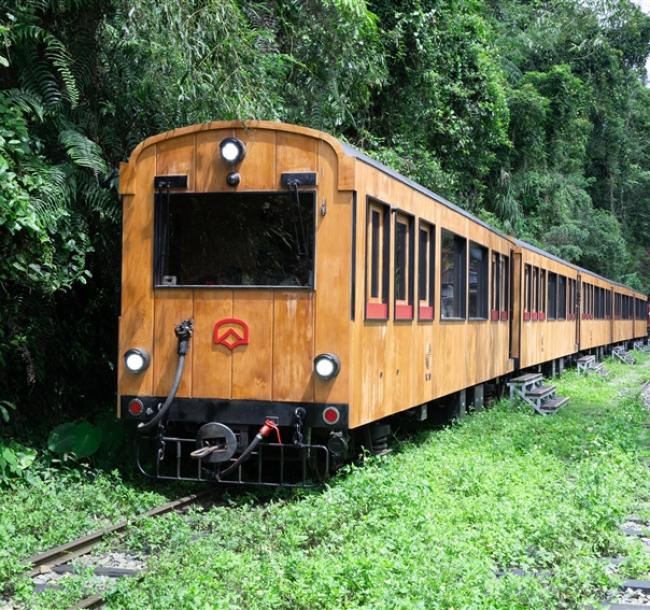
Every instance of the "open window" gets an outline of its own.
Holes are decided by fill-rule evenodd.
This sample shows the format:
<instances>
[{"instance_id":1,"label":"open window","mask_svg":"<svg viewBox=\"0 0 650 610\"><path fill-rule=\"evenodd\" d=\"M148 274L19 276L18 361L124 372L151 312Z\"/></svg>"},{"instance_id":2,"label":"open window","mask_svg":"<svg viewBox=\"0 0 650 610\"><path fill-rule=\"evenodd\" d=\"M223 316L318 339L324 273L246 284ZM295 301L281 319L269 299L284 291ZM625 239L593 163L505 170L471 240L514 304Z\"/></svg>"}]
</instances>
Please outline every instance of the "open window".
<instances>
[{"instance_id":1,"label":"open window","mask_svg":"<svg viewBox=\"0 0 650 610\"><path fill-rule=\"evenodd\" d=\"M488 249L474 242L470 242L469 285L469 319L487 319L488 315Z\"/></svg>"},{"instance_id":2,"label":"open window","mask_svg":"<svg viewBox=\"0 0 650 610\"><path fill-rule=\"evenodd\" d=\"M166 193L157 195L155 205L154 283L158 287L200 286L313 288L314 284L314 221L315 194L311 192L269 192L265 193Z\"/></svg>"},{"instance_id":3,"label":"open window","mask_svg":"<svg viewBox=\"0 0 650 610\"><path fill-rule=\"evenodd\" d=\"M388 295L389 283L388 279L389 243L389 228L390 222L388 206L369 199L367 211L366 260L366 319L377 320L386 320L388 316Z\"/></svg>"},{"instance_id":4,"label":"open window","mask_svg":"<svg viewBox=\"0 0 650 610\"><path fill-rule=\"evenodd\" d=\"M466 247L466 239L443 229L441 233L441 319L465 319L466 315L467 258Z\"/></svg>"},{"instance_id":5,"label":"open window","mask_svg":"<svg viewBox=\"0 0 650 610\"><path fill-rule=\"evenodd\" d=\"M434 291L435 255L435 227L432 225L420 220L418 232L418 317L421 320L433 320L434 316Z\"/></svg>"},{"instance_id":6,"label":"open window","mask_svg":"<svg viewBox=\"0 0 650 610\"><path fill-rule=\"evenodd\" d=\"M413 220L412 216L397 212L395 220L394 276L395 320L412 320L414 311L413 306L414 278L414 247Z\"/></svg>"}]
</instances>

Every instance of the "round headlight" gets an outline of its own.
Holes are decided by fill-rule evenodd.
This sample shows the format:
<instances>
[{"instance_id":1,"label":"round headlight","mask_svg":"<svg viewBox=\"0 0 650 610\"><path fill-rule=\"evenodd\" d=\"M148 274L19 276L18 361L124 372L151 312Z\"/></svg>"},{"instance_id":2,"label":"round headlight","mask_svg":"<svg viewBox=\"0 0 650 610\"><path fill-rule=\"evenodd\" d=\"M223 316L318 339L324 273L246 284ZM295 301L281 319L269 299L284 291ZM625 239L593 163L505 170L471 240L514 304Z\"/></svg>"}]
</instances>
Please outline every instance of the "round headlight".
<instances>
[{"instance_id":1,"label":"round headlight","mask_svg":"<svg viewBox=\"0 0 650 610\"><path fill-rule=\"evenodd\" d=\"M150 356L146 351L138 348L131 348L124 355L125 366L131 373L139 373L146 370L150 362Z\"/></svg>"},{"instance_id":2,"label":"round headlight","mask_svg":"<svg viewBox=\"0 0 650 610\"><path fill-rule=\"evenodd\" d=\"M340 372L340 360L335 354L329 353L325 353L317 356L314 360L314 371L321 379L326 380L334 378Z\"/></svg>"},{"instance_id":3,"label":"round headlight","mask_svg":"<svg viewBox=\"0 0 650 610\"><path fill-rule=\"evenodd\" d=\"M240 163L244 158L246 151L244 143L236 138L225 138L220 144L220 150L222 159L226 162L234 165Z\"/></svg>"}]
</instances>

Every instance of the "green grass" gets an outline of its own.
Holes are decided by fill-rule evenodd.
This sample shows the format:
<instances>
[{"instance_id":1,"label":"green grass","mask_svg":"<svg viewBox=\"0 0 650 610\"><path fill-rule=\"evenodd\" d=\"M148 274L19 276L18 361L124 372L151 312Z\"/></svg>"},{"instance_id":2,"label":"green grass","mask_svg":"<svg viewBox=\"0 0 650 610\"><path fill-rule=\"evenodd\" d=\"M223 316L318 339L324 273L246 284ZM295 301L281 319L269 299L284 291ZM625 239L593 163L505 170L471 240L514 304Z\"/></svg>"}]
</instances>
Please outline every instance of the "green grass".
<instances>
[{"instance_id":1,"label":"green grass","mask_svg":"<svg viewBox=\"0 0 650 610\"><path fill-rule=\"evenodd\" d=\"M639 364L631 367L608 363L613 376L607 381L567 371L557 385L560 394L571 396L571 402L555 417L534 416L528 407L504 401L447 429L423 432L416 440L402 443L390 457L368 460L362 468L352 467L319 492L279 493L262 503L252 496L233 498L230 504L184 517L174 514L131 528L127 541L131 549L150 553L149 572L141 582L122 579L109 599L109 608L339 609L344 608L393 609L535 609L578 608L605 598L616 581L606 573L602 557L625 554L624 576L644 575L650 565L639 544L623 538L617 527L627 514L648 509L639 505L649 501L647 412L639 400L639 388L650 376L650 360L639 354ZM85 575L71 578L65 590L32 596L29 584L18 583L18 596L28 608L64 608L84 588ZM76 494L71 491L42 507L43 518L61 519L49 509L74 512L67 504ZM116 514L138 503L118 485ZM88 524L87 505L80 504L77 515ZM508 573L508 568L524 568L525 576ZM24 549L13 540L10 555ZM14 510L22 515L23 507L14 500ZM12 503L1 498L0 511ZM93 494L94 483L88 482L88 493ZM105 490L107 504L113 492Z\"/></svg>"}]
</instances>

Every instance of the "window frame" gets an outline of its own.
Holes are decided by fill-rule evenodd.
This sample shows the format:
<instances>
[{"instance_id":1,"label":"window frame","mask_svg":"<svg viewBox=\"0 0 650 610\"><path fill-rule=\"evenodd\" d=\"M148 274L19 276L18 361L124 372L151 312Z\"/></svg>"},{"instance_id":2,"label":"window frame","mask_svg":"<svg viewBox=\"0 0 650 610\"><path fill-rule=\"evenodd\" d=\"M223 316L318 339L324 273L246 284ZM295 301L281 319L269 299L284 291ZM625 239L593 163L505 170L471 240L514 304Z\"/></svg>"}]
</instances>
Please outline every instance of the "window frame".
<instances>
[{"instance_id":1,"label":"window frame","mask_svg":"<svg viewBox=\"0 0 650 610\"><path fill-rule=\"evenodd\" d=\"M546 320L547 302L547 269L539 267L539 287L538 289L540 293L539 303L541 308L538 312L538 320L542 321Z\"/></svg>"},{"instance_id":2,"label":"window frame","mask_svg":"<svg viewBox=\"0 0 650 610\"><path fill-rule=\"evenodd\" d=\"M567 320L567 277L561 274L557 274L557 301L556 320Z\"/></svg>"},{"instance_id":3,"label":"window frame","mask_svg":"<svg viewBox=\"0 0 650 610\"><path fill-rule=\"evenodd\" d=\"M366 233L365 274L365 296L364 319L371 321L387 321L389 317L389 295L390 281L389 276L390 254L390 233L391 221L390 206L386 203L369 196L366 199ZM378 271L377 269L378 296L373 296L373 276L374 240L371 221L373 212L378 212L380 220L378 236L380 240L377 255Z\"/></svg>"},{"instance_id":4,"label":"window frame","mask_svg":"<svg viewBox=\"0 0 650 610\"><path fill-rule=\"evenodd\" d=\"M470 321L486 321L489 317L489 310L490 265L490 252L489 248L476 241L469 240L468 256L467 277L468 284L467 295L467 316ZM472 256L472 251L473 247L479 248L484 253L483 262L483 280L478 282L477 295L477 303L478 315L471 316L471 299L470 280Z\"/></svg>"},{"instance_id":5,"label":"window frame","mask_svg":"<svg viewBox=\"0 0 650 610\"><path fill-rule=\"evenodd\" d=\"M164 271L164 259L169 256L169 252L161 252L170 245L164 240L168 239L170 206L172 197L180 197L184 199L216 197L226 195L240 194L253 196L284 195L288 193L284 190L275 190L267 191L259 190L243 191L169 192L161 190L155 190L153 198L153 233L151 273L151 285L154 290L185 290L190 289L213 290L226 289L249 290L257 290L261 289L279 291L294 290L312 292L316 290L316 265L318 238L317 234L317 190L312 188L299 191L300 196L309 195L313 196L313 222L311 227L313 232L310 273L312 283L305 285L260 284L179 284L163 283Z\"/></svg>"},{"instance_id":6,"label":"window frame","mask_svg":"<svg viewBox=\"0 0 650 610\"><path fill-rule=\"evenodd\" d=\"M468 279L468 240L467 238L452 231L441 227L440 248L440 321L449 322L466 321L467 317L467 301ZM444 295L442 286L443 282L443 246L445 234L452 236L454 247L454 275L457 282L460 278L460 315L454 316L445 316L443 303ZM463 244L462 257L457 250L456 246L457 240L462 240ZM456 265L459 261L462 266L461 272L457 269Z\"/></svg>"},{"instance_id":7,"label":"window frame","mask_svg":"<svg viewBox=\"0 0 650 610\"><path fill-rule=\"evenodd\" d=\"M417 245L418 249L417 258L418 269L417 294L418 320L423 321L433 321L435 317L435 272L436 250L436 228L434 224L422 219L418 219L417 237ZM422 280L421 257L421 231L425 231L428 233L427 246L428 251L425 255L427 266L426 275L424 279L426 286L426 294L425 299L420 299L420 284Z\"/></svg>"},{"instance_id":8,"label":"window frame","mask_svg":"<svg viewBox=\"0 0 650 610\"><path fill-rule=\"evenodd\" d=\"M548 274L547 306L548 320L557 320L557 278L558 274L555 272L549 271ZM551 286L553 286L553 290L551 290Z\"/></svg>"},{"instance_id":9,"label":"window frame","mask_svg":"<svg viewBox=\"0 0 650 610\"><path fill-rule=\"evenodd\" d=\"M400 209L394 208L393 237L394 241L392 274L393 278L393 295L394 319L400 321L410 321L414 319L414 273L415 261L414 226L415 224L413 215ZM406 227L405 235L406 239L405 255L405 272L404 277L406 298L402 299L397 299L397 270L398 238L397 233L399 224Z\"/></svg>"},{"instance_id":10,"label":"window frame","mask_svg":"<svg viewBox=\"0 0 650 610\"><path fill-rule=\"evenodd\" d=\"M532 264L525 264L524 269L524 297L523 320L528 322L531 318L532 298Z\"/></svg>"}]
</instances>

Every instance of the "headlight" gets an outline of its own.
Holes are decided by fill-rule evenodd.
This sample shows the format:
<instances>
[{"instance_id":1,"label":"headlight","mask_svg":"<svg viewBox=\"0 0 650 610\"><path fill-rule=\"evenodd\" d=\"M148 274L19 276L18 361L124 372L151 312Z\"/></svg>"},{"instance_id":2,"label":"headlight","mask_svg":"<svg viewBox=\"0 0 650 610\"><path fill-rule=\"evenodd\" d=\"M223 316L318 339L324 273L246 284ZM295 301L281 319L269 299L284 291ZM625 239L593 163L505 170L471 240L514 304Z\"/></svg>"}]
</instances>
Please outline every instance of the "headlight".
<instances>
[{"instance_id":1,"label":"headlight","mask_svg":"<svg viewBox=\"0 0 650 610\"><path fill-rule=\"evenodd\" d=\"M244 159L246 152L245 146L243 142L235 138L225 138L220 144L220 150L222 159L226 162L233 165L240 163Z\"/></svg>"},{"instance_id":2,"label":"headlight","mask_svg":"<svg viewBox=\"0 0 650 610\"><path fill-rule=\"evenodd\" d=\"M131 373L139 373L144 371L149 366L150 360L149 354L144 350L137 348L131 348L124 355L125 366Z\"/></svg>"},{"instance_id":3,"label":"headlight","mask_svg":"<svg viewBox=\"0 0 650 610\"><path fill-rule=\"evenodd\" d=\"M340 360L335 354L329 353L325 353L317 356L314 360L314 371L322 380L329 380L337 376L340 370Z\"/></svg>"}]
</instances>

